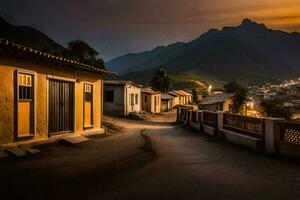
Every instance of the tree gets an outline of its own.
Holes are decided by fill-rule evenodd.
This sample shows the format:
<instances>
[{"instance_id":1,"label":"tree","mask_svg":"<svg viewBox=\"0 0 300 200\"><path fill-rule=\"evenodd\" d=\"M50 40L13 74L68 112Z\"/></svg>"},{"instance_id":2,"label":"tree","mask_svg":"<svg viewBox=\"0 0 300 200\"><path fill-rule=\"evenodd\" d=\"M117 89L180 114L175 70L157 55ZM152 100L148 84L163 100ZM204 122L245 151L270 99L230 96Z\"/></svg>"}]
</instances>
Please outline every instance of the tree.
<instances>
[{"instance_id":1,"label":"tree","mask_svg":"<svg viewBox=\"0 0 300 200\"><path fill-rule=\"evenodd\" d=\"M165 93L171 88L172 83L171 78L167 75L166 71L162 69L158 69L153 73L153 77L150 83L150 84L153 88Z\"/></svg>"},{"instance_id":2,"label":"tree","mask_svg":"<svg viewBox=\"0 0 300 200\"><path fill-rule=\"evenodd\" d=\"M193 94L192 99L194 104L198 104L199 103L199 99L198 94L195 88L194 90L193 88L192 92L192 96Z\"/></svg>"},{"instance_id":3,"label":"tree","mask_svg":"<svg viewBox=\"0 0 300 200\"><path fill-rule=\"evenodd\" d=\"M99 53L90 46L90 45L85 42L81 40L74 40L76 41L71 41L68 43L68 47L70 51L70 54L81 61L93 59L95 59L98 54Z\"/></svg>"},{"instance_id":4,"label":"tree","mask_svg":"<svg viewBox=\"0 0 300 200\"><path fill-rule=\"evenodd\" d=\"M267 117L282 118L287 119L287 120L291 119L292 115L291 111L288 109L282 106L281 105L278 101L274 100L264 100L261 102L261 106L264 112Z\"/></svg>"},{"instance_id":5,"label":"tree","mask_svg":"<svg viewBox=\"0 0 300 200\"><path fill-rule=\"evenodd\" d=\"M247 94L248 93L248 89L244 87L238 83L234 81L227 83L224 87L225 92L230 93L235 93L236 95L234 97L233 102L234 100L233 111L235 113L239 113L240 111L241 106L245 103Z\"/></svg>"},{"instance_id":6,"label":"tree","mask_svg":"<svg viewBox=\"0 0 300 200\"><path fill-rule=\"evenodd\" d=\"M97 58L97 57L99 53L87 43L81 40L76 40L68 43L68 50L67 54L73 59L78 60L76 61L82 62L99 67L106 69L105 65L104 61L100 58Z\"/></svg>"}]
</instances>

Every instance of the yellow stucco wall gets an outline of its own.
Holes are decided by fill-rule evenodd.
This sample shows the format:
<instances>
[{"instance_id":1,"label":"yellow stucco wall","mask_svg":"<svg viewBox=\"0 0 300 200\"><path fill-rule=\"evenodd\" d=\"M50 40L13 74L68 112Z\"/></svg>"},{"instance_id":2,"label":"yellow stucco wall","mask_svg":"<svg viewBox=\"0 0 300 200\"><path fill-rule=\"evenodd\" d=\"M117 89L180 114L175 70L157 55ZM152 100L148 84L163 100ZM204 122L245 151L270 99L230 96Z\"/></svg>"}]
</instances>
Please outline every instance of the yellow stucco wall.
<instances>
[{"instance_id":1,"label":"yellow stucco wall","mask_svg":"<svg viewBox=\"0 0 300 200\"><path fill-rule=\"evenodd\" d=\"M160 92L159 94L151 94L142 92L142 109L147 112L156 113L160 113L161 111L161 96ZM157 99L157 103L155 106L155 99L154 101L155 96ZM145 102L145 96L147 96L147 102Z\"/></svg>"},{"instance_id":2,"label":"yellow stucco wall","mask_svg":"<svg viewBox=\"0 0 300 200\"><path fill-rule=\"evenodd\" d=\"M151 95L151 112L154 113L160 113L161 111L161 95L160 93L158 94ZM155 97L157 100L156 105L155 103L155 99L154 101Z\"/></svg>"},{"instance_id":3,"label":"yellow stucco wall","mask_svg":"<svg viewBox=\"0 0 300 200\"><path fill-rule=\"evenodd\" d=\"M1 109L0 116L1 120L0 121L0 144L2 144L10 142L13 140L13 133L14 129L13 122L14 124L13 115L14 110L13 97L13 87L6 87L9 85L13 85L13 74L12 72L14 68L12 67L5 67L0 66L0 86L1 90L0 95L0 111Z\"/></svg>"},{"instance_id":4,"label":"yellow stucco wall","mask_svg":"<svg viewBox=\"0 0 300 200\"><path fill-rule=\"evenodd\" d=\"M181 104L180 103L179 97L180 96L174 98L174 106L177 105Z\"/></svg>"},{"instance_id":5,"label":"yellow stucco wall","mask_svg":"<svg viewBox=\"0 0 300 200\"><path fill-rule=\"evenodd\" d=\"M14 137L14 89L15 85L14 78L14 73L16 69L25 70L29 70L36 73L35 76L35 89L36 87L35 96L36 101L35 104L35 110L36 108L35 117L36 122L35 129L35 133L32 138L28 138L25 140L34 140L48 138L48 127L47 120L48 116L47 109L47 76L58 77L76 80L75 85L75 133L81 133L89 131L95 131L101 129L102 122L103 88L103 79L101 75L97 74L79 71L76 71L70 68L58 68L60 67L53 68L46 64L23 59L21 59L0 54L0 85L1 89L0 96L0 141L0 145L5 144L12 143L16 141ZM84 129L83 124L83 97L84 83L88 82L93 84L93 100L94 126L88 129Z\"/></svg>"},{"instance_id":6,"label":"yellow stucco wall","mask_svg":"<svg viewBox=\"0 0 300 200\"><path fill-rule=\"evenodd\" d=\"M230 98L226 100L223 104L223 111L228 112L229 111L233 111L231 110L230 109L230 105L232 108L234 101L233 103L233 98Z\"/></svg>"},{"instance_id":7,"label":"yellow stucco wall","mask_svg":"<svg viewBox=\"0 0 300 200\"><path fill-rule=\"evenodd\" d=\"M102 108L101 104L102 100L102 90L101 86L103 83L102 79L99 79L99 76L90 73L82 72L78 73L77 71L76 79L80 79L80 82L76 82L75 87L76 91L75 94L76 98L75 102L76 108L76 131L79 132L84 132L92 130L91 128L84 129L84 125L83 110L84 110L83 93L84 83L89 83L93 84L93 111L94 109L93 118L93 128L97 129L101 128L102 114Z\"/></svg>"},{"instance_id":8,"label":"yellow stucco wall","mask_svg":"<svg viewBox=\"0 0 300 200\"><path fill-rule=\"evenodd\" d=\"M151 112L151 95L147 93L141 93L142 110L147 112ZM147 98L147 101L145 101L145 98Z\"/></svg>"}]
</instances>

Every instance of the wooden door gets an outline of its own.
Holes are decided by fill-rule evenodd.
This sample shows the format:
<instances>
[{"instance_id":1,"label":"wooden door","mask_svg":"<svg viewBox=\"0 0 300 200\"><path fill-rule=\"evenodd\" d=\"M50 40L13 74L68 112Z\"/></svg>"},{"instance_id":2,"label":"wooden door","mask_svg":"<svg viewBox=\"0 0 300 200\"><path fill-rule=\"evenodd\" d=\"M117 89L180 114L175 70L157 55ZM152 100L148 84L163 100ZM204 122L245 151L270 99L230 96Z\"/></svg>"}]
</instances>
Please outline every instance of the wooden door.
<instances>
[{"instance_id":1,"label":"wooden door","mask_svg":"<svg viewBox=\"0 0 300 200\"><path fill-rule=\"evenodd\" d=\"M49 99L48 103L49 109L49 113L48 128L49 134L62 133L67 132L71 132L73 131L74 121L74 83L70 82L63 81L57 80L49 80Z\"/></svg>"},{"instance_id":2,"label":"wooden door","mask_svg":"<svg viewBox=\"0 0 300 200\"><path fill-rule=\"evenodd\" d=\"M94 85L85 83L84 86L84 120L84 128L89 128L93 126L93 86Z\"/></svg>"},{"instance_id":3,"label":"wooden door","mask_svg":"<svg viewBox=\"0 0 300 200\"><path fill-rule=\"evenodd\" d=\"M18 80L17 97L17 137L22 137L29 136L33 134L34 134L34 81L34 77L32 74L18 73L18 77L17 82Z\"/></svg>"}]
</instances>

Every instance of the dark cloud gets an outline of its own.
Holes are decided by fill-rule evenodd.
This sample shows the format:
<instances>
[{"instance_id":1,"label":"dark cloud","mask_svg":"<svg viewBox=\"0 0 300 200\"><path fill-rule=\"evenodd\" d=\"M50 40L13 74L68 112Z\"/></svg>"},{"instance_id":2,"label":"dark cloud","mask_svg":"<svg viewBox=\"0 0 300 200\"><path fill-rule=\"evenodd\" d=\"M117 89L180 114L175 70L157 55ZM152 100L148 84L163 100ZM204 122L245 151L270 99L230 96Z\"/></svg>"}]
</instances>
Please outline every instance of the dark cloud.
<instances>
[{"instance_id":1,"label":"dark cloud","mask_svg":"<svg viewBox=\"0 0 300 200\"><path fill-rule=\"evenodd\" d=\"M125 53L150 49L158 45L164 45L172 42L181 41L188 41L193 39L210 28L219 28L225 25L234 25L239 23L243 18L248 17L270 21L266 19L275 16L264 15L265 11L296 5L298 0L288 0L284 1L278 0L259 0L255 1L245 0L51 0L10 0L10 1L0 1L0 15L4 15L8 19L14 23L29 25L37 28L46 33L60 43L65 44L69 41L75 39L82 39L92 44L101 54L106 60ZM284 24L283 28L300 27L296 23Z\"/></svg>"}]
</instances>

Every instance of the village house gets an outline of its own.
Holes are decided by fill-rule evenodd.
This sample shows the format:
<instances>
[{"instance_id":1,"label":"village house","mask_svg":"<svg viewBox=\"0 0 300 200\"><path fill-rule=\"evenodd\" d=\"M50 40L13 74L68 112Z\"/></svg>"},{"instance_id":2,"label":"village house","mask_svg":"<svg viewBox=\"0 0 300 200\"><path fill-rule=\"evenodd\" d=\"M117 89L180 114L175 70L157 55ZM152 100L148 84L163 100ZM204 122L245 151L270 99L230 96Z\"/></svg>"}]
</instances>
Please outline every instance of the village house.
<instances>
[{"instance_id":1,"label":"village house","mask_svg":"<svg viewBox=\"0 0 300 200\"><path fill-rule=\"evenodd\" d=\"M179 95L179 105L187 105L191 103L192 101L192 94L184 90L175 90L171 92L174 93L178 95Z\"/></svg>"},{"instance_id":2,"label":"village house","mask_svg":"<svg viewBox=\"0 0 300 200\"><path fill-rule=\"evenodd\" d=\"M147 88L142 88L142 110L151 113L160 113L161 111L161 93L158 91L150 87L145 87Z\"/></svg>"},{"instance_id":3,"label":"village house","mask_svg":"<svg viewBox=\"0 0 300 200\"><path fill-rule=\"evenodd\" d=\"M174 106L179 105L180 101L180 95L174 92L175 91L171 91L169 92L167 93L175 98L174 99L173 102L174 100Z\"/></svg>"},{"instance_id":4,"label":"village house","mask_svg":"<svg viewBox=\"0 0 300 200\"><path fill-rule=\"evenodd\" d=\"M104 81L104 113L109 115L126 117L129 113L136 112L140 112L141 110L141 85L136 84L131 81L123 81L111 80L109 81Z\"/></svg>"},{"instance_id":5,"label":"village house","mask_svg":"<svg viewBox=\"0 0 300 200\"><path fill-rule=\"evenodd\" d=\"M162 112L166 112L172 110L175 105L175 96L173 96L167 93L162 93L161 96L161 110Z\"/></svg>"},{"instance_id":6,"label":"village house","mask_svg":"<svg viewBox=\"0 0 300 200\"><path fill-rule=\"evenodd\" d=\"M15 145L18 143L31 142L49 139L51 137L60 135L95 134L104 132L102 125L103 101L102 103L103 91L103 76L113 74L100 67L92 66L32 49L9 41L4 39L0 39L0 84L1 88L0 99L0 145Z\"/></svg>"},{"instance_id":7,"label":"village house","mask_svg":"<svg viewBox=\"0 0 300 200\"><path fill-rule=\"evenodd\" d=\"M220 93L218 94L211 94L204 98L199 104L199 109L204 110L213 111L217 111L232 112L234 100L235 93Z\"/></svg>"}]
</instances>

